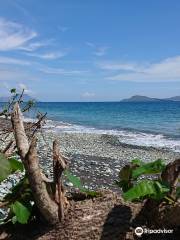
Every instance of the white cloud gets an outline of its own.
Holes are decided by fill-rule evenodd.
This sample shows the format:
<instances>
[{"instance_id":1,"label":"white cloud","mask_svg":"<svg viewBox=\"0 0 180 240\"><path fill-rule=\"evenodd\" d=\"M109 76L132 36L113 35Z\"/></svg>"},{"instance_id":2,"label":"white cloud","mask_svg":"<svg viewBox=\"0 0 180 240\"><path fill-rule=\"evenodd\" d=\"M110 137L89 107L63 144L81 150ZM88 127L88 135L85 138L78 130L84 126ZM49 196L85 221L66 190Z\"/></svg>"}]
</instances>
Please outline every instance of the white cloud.
<instances>
[{"instance_id":1,"label":"white cloud","mask_svg":"<svg viewBox=\"0 0 180 240\"><path fill-rule=\"evenodd\" d=\"M81 96L84 98L93 98L95 95L95 93L91 92L84 92Z\"/></svg>"},{"instance_id":2,"label":"white cloud","mask_svg":"<svg viewBox=\"0 0 180 240\"><path fill-rule=\"evenodd\" d=\"M24 46L28 41L36 37L37 35L38 34L34 31L29 29L22 25L18 23L6 20L4 18L0 18L0 51L7 51L17 49Z\"/></svg>"},{"instance_id":3,"label":"white cloud","mask_svg":"<svg viewBox=\"0 0 180 240\"><path fill-rule=\"evenodd\" d=\"M115 63L109 62L99 63L98 66L102 69L110 71L111 73L116 70L120 72L109 77L108 78L108 79L113 80L128 81L145 82L172 81L179 81L180 79L180 56L174 56L176 57L167 58L163 60L156 63L130 63L124 62L126 63L120 62L121 63L113 62Z\"/></svg>"},{"instance_id":4,"label":"white cloud","mask_svg":"<svg viewBox=\"0 0 180 240\"><path fill-rule=\"evenodd\" d=\"M29 89L28 88L24 83L20 83L19 82L18 87L20 90L20 91L24 90L24 93L29 94L33 94L33 91Z\"/></svg>"},{"instance_id":5,"label":"white cloud","mask_svg":"<svg viewBox=\"0 0 180 240\"><path fill-rule=\"evenodd\" d=\"M28 90L27 86L23 83L19 83L18 87L22 90L24 89L24 91Z\"/></svg>"},{"instance_id":6,"label":"white cloud","mask_svg":"<svg viewBox=\"0 0 180 240\"><path fill-rule=\"evenodd\" d=\"M88 72L89 71L77 70L68 70L61 68L51 68L47 67L45 68L40 68L39 70L42 72L49 74L64 75L68 76L79 75L83 74Z\"/></svg>"},{"instance_id":7,"label":"white cloud","mask_svg":"<svg viewBox=\"0 0 180 240\"><path fill-rule=\"evenodd\" d=\"M99 56L103 56L107 53L108 47L100 47L96 48L96 49L94 53L94 55Z\"/></svg>"},{"instance_id":8,"label":"white cloud","mask_svg":"<svg viewBox=\"0 0 180 240\"><path fill-rule=\"evenodd\" d=\"M8 64L12 65L10 64L17 65L23 65L21 66L26 65L30 65L30 62L27 61L14 58L4 57L0 57L0 63L3 64Z\"/></svg>"},{"instance_id":9,"label":"white cloud","mask_svg":"<svg viewBox=\"0 0 180 240\"><path fill-rule=\"evenodd\" d=\"M19 47L18 49L23 50L28 52L32 52L42 47L48 46L49 45L51 41L49 40L50 41L35 42L29 43L25 45Z\"/></svg>"},{"instance_id":10,"label":"white cloud","mask_svg":"<svg viewBox=\"0 0 180 240\"><path fill-rule=\"evenodd\" d=\"M136 71L138 70L140 66L138 64L134 63L125 63L121 62L123 63L109 62L99 62L101 63L97 63L97 66L102 69L105 70L119 70L132 71Z\"/></svg>"},{"instance_id":11,"label":"white cloud","mask_svg":"<svg viewBox=\"0 0 180 240\"><path fill-rule=\"evenodd\" d=\"M25 79L28 81L28 79L29 81L31 77L29 76L30 75L22 71L19 71L19 69L7 68L9 69L0 69L0 81L11 81L16 82L17 78L20 82L21 81Z\"/></svg>"},{"instance_id":12,"label":"white cloud","mask_svg":"<svg viewBox=\"0 0 180 240\"><path fill-rule=\"evenodd\" d=\"M32 52L40 48L48 46L55 40L51 39L42 41L34 41L34 39L38 36L37 32L34 31L19 23L7 20L3 18L0 18L0 51L20 50L26 51L28 52Z\"/></svg>"},{"instance_id":13,"label":"white cloud","mask_svg":"<svg viewBox=\"0 0 180 240\"><path fill-rule=\"evenodd\" d=\"M29 56L36 57L41 59L52 60L61 58L67 55L67 52L63 51L65 52L61 51L57 51L59 52L48 52L43 54L33 53L28 53L27 55Z\"/></svg>"},{"instance_id":14,"label":"white cloud","mask_svg":"<svg viewBox=\"0 0 180 240\"><path fill-rule=\"evenodd\" d=\"M90 42L86 42L86 45L90 47L95 48L96 46L94 43Z\"/></svg>"},{"instance_id":15,"label":"white cloud","mask_svg":"<svg viewBox=\"0 0 180 240\"><path fill-rule=\"evenodd\" d=\"M93 49L94 49L93 54L100 57L106 55L107 51L109 48L110 47L104 46L98 46L95 44L91 42L86 42L86 45Z\"/></svg>"}]
</instances>

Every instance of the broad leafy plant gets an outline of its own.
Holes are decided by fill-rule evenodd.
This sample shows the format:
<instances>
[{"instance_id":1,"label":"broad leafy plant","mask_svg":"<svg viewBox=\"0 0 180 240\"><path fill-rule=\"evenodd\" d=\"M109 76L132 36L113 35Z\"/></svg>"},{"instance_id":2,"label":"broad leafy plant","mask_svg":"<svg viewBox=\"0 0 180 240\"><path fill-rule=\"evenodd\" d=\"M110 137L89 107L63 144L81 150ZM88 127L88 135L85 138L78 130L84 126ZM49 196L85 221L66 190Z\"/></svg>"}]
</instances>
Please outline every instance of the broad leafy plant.
<instances>
[{"instance_id":1,"label":"broad leafy plant","mask_svg":"<svg viewBox=\"0 0 180 240\"><path fill-rule=\"evenodd\" d=\"M65 176L69 182L71 182L75 188L76 188L81 192L85 194L86 194L87 198L90 197L88 198L92 198L97 197L101 195L99 192L90 190L84 187L83 186L82 182L81 182L80 178L73 175L71 175L73 174L69 172L71 171L65 170L64 175L65 173Z\"/></svg>"},{"instance_id":2,"label":"broad leafy plant","mask_svg":"<svg viewBox=\"0 0 180 240\"><path fill-rule=\"evenodd\" d=\"M6 194L3 199L1 203L1 206L7 209L9 209L7 217L0 222L2 223L6 223L10 221L14 222L12 223L18 222L22 224L27 223L31 215L33 203L33 199L30 187L26 176L24 176L13 188L12 186L10 193ZM20 171L23 172L24 170L23 163L18 160L15 157L7 158L4 154L0 153L0 183L4 180L8 178L10 174Z\"/></svg>"},{"instance_id":3,"label":"broad leafy plant","mask_svg":"<svg viewBox=\"0 0 180 240\"><path fill-rule=\"evenodd\" d=\"M170 187L167 183L162 181L161 177L161 173L165 170L166 166L163 160L159 159L155 161L148 163L143 162L138 159L134 159L129 165L124 166L121 170L119 174L119 180L115 183L121 188L122 188L123 193L123 197L124 199L129 201L142 200L148 198L159 200L163 199L164 198L168 199L167 195L170 191ZM147 175L151 175L151 180L146 179L146 178L142 180L141 177ZM180 194L178 193L180 192L177 188L177 198Z\"/></svg>"}]
</instances>

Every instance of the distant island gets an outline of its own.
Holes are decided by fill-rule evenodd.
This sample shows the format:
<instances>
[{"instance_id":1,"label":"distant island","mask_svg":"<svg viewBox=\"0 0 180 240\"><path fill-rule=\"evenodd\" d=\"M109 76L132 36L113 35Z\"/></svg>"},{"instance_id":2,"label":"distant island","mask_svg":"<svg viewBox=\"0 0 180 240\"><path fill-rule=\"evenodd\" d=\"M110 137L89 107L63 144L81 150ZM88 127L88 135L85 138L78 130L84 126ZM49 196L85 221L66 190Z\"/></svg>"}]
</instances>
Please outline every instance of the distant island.
<instances>
[{"instance_id":1,"label":"distant island","mask_svg":"<svg viewBox=\"0 0 180 240\"><path fill-rule=\"evenodd\" d=\"M31 101L29 100L39 101L33 98L33 97L26 94L24 94L23 97L23 101L26 102ZM0 102L8 102L10 98L10 96L3 96L5 97L0 97Z\"/></svg>"},{"instance_id":2,"label":"distant island","mask_svg":"<svg viewBox=\"0 0 180 240\"><path fill-rule=\"evenodd\" d=\"M161 98L153 98L145 96L137 95L135 95L131 97L126 99L121 100L121 102L156 102L171 101L180 101L180 96L174 96L174 97L159 99Z\"/></svg>"}]
</instances>

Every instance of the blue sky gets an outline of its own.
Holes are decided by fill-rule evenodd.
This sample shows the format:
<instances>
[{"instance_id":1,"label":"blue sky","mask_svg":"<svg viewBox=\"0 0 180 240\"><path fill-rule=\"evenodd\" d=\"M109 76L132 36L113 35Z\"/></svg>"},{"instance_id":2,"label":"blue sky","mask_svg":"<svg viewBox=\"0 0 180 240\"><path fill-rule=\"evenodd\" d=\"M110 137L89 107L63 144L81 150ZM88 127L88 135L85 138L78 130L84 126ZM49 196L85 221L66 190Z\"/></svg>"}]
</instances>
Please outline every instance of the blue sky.
<instances>
[{"instance_id":1,"label":"blue sky","mask_svg":"<svg viewBox=\"0 0 180 240\"><path fill-rule=\"evenodd\" d=\"M149 1L139 0L134 1L110 0L13 0L0 0L0 83L1 95L7 95L9 88L15 87L19 89L25 88L27 93L43 101L115 101L137 94L146 95L154 97L167 97L180 95L180 30L179 26L180 20L180 0L153 0Z\"/></svg>"}]
</instances>

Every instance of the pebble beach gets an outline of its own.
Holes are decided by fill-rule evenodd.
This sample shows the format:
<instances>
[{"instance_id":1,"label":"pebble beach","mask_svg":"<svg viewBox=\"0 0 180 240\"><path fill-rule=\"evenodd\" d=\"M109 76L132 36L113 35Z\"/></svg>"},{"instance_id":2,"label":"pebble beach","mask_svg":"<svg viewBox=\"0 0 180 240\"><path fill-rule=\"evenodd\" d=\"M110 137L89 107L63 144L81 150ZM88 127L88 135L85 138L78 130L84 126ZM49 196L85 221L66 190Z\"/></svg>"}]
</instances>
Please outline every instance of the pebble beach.
<instances>
[{"instance_id":1,"label":"pebble beach","mask_svg":"<svg viewBox=\"0 0 180 240\"><path fill-rule=\"evenodd\" d=\"M121 168L132 160L137 158L146 162L147 162L159 159L163 159L167 163L172 161L180 157L180 154L171 150L160 148L148 147L132 145L121 142L118 136L105 134L87 133L59 132L48 129L42 129L42 131L37 134L37 147L40 165L46 175L50 178L52 178L52 169L53 165L52 156L52 150L53 140L58 139L60 150L63 155L68 158L68 167L70 172L74 175L80 177L82 183L84 187L90 190L109 189L121 193L120 188L116 186L115 182L118 178L118 175ZM0 199L2 199L21 178L23 173L18 172L12 175L0 184ZM73 184L64 178L64 184L67 191L74 190ZM11 124L4 120L6 119L0 119L1 130ZM0 148L3 149L9 138L13 137L11 134L6 140L1 142ZM1 208L0 214L0 218L4 218L6 212Z\"/></svg>"},{"instance_id":2,"label":"pebble beach","mask_svg":"<svg viewBox=\"0 0 180 240\"><path fill-rule=\"evenodd\" d=\"M71 173L79 177L80 177L85 186L90 189L107 188L112 190L119 191L119 190L114 183L118 178L118 174L121 168L133 159L140 159L147 162L159 159L164 159L166 163L170 162L179 157L179 153L160 148L146 147L124 144L126 143L121 143L118 137L114 135L99 134L85 133L68 133L44 132L43 135L39 134L38 148L40 158L40 162L45 171L48 175L52 175L52 158L50 149L52 148L52 143L54 139L58 140L62 154L69 158L69 166ZM71 187L71 183L66 183L67 185Z\"/></svg>"},{"instance_id":3,"label":"pebble beach","mask_svg":"<svg viewBox=\"0 0 180 240\"><path fill-rule=\"evenodd\" d=\"M54 140L57 139L59 143L60 150L63 155L69 159L68 162L70 172L74 175L80 177L81 180L84 186L89 189L109 189L120 192L120 189L115 184L115 182L118 178L118 174L121 168L132 160L135 159L139 159L147 162L159 159L164 159L166 163L173 161L180 156L180 154L171 150L160 148L148 147L132 145L121 142L118 136L105 134L87 133L59 132L48 129L42 129L42 131L37 134L37 147L40 164L43 170L50 179L52 176L52 145ZM15 184L17 180L21 178L22 173L17 173L9 178L9 179L1 183L0 188L0 197L7 193L11 187ZM65 184L67 189L71 189L73 185L65 179ZM1 129L5 127L5 120L1 118L0 123ZM5 146L8 139L6 141L1 143L1 150Z\"/></svg>"}]
</instances>

